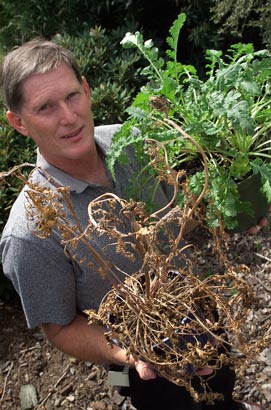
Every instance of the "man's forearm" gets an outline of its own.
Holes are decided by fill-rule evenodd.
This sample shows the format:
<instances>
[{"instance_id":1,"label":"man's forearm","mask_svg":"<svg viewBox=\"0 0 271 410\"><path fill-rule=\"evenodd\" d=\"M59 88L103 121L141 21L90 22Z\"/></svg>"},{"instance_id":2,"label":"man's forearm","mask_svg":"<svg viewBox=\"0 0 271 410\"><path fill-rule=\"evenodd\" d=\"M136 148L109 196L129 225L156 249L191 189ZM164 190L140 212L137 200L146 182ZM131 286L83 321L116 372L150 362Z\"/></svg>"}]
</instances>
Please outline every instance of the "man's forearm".
<instances>
[{"instance_id":1,"label":"man's forearm","mask_svg":"<svg viewBox=\"0 0 271 410\"><path fill-rule=\"evenodd\" d=\"M105 329L101 326L88 324L87 318L78 314L70 324L66 325L44 324L42 328L48 339L56 348L69 355L80 359L80 360L103 364L116 364L123 365L127 363L126 352L117 346L108 344L104 336ZM134 365L134 360L131 358L129 362L130 365Z\"/></svg>"}]
</instances>

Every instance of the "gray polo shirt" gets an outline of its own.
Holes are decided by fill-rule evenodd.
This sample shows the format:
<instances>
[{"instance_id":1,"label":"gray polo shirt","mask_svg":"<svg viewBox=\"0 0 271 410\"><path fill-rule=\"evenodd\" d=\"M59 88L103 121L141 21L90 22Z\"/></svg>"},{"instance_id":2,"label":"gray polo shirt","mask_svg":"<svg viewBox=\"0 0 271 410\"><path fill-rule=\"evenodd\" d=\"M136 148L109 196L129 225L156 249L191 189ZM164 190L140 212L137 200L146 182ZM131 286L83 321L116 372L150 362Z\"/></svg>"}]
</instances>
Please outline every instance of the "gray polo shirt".
<instances>
[{"instance_id":1,"label":"gray polo shirt","mask_svg":"<svg viewBox=\"0 0 271 410\"><path fill-rule=\"evenodd\" d=\"M24 188L13 205L1 239L1 250L4 273L12 282L21 299L28 326L32 328L43 323L68 324L74 317L77 311L82 311L86 309L97 309L102 298L111 287L110 283L99 274L99 267L86 247L81 243L75 251L68 248L64 251L64 247L59 232L55 231L46 239L40 238L33 234L33 228L25 213L26 200ZM37 166L47 172L62 186L70 186L70 197L77 215L83 228L88 225L88 214L87 210L89 202L98 196L109 191L106 187L92 184L73 178L46 162L38 152ZM128 273L136 272L140 265L139 259L131 262L117 253L115 244L109 245L109 237L95 235L91 240L91 245L109 261ZM125 199L129 181L138 169L137 162L130 152L129 157L129 163L124 165L117 164L115 169L116 177L111 191ZM95 127L95 139L98 146L105 156L108 151L113 135L119 129L119 125ZM43 174L35 169L33 177L34 182L49 184ZM161 206L168 202L161 188L157 194L157 200ZM78 262L85 259L84 263ZM91 260L92 266L88 266Z\"/></svg>"}]
</instances>

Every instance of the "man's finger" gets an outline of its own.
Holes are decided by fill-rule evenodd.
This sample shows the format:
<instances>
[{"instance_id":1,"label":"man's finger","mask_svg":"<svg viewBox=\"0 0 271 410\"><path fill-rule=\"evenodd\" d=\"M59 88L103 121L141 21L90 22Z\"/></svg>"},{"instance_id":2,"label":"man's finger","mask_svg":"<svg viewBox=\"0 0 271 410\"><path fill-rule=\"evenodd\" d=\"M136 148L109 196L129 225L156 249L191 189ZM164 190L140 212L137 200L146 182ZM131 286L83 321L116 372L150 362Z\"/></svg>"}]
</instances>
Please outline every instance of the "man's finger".
<instances>
[{"instance_id":1,"label":"man's finger","mask_svg":"<svg viewBox=\"0 0 271 410\"><path fill-rule=\"evenodd\" d=\"M203 376L209 375L213 373L213 369L209 367L206 367L202 369L198 369L196 372L196 375Z\"/></svg>"},{"instance_id":2,"label":"man's finger","mask_svg":"<svg viewBox=\"0 0 271 410\"><path fill-rule=\"evenodd\" d=\"M155 371L150 364L147 363L140 360L136 362L135 363L135 368L137 371L141 379L146 380L156 379L157 375Z\"/></svg>"}]
</instances>

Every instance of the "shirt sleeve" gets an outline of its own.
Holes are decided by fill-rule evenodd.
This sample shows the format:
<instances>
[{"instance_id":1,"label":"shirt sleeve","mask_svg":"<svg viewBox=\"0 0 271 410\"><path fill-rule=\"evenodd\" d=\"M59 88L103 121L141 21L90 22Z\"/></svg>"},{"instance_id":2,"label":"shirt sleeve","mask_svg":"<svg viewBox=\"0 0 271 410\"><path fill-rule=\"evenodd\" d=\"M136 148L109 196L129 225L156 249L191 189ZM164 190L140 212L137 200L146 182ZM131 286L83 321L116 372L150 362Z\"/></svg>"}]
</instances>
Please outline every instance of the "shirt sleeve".
<instances>
[{"instance_id":1,"label":"shirt sleeve","mask_svg":"<svg viewBox=\"0 0 271 410\"><path fill-rule=\"evenodd\" d=\"M52 238L41 239L34 236L27 238L20 238L10 235L2 239L2 261L4 273L12 282L21 299L21 301L28 327L33 328L44 323L52 323L62 325L69 323L74 317L76 313L76 298L75 281L73 263L63 251L63 247Z\"/></svg>"}]
</instances>

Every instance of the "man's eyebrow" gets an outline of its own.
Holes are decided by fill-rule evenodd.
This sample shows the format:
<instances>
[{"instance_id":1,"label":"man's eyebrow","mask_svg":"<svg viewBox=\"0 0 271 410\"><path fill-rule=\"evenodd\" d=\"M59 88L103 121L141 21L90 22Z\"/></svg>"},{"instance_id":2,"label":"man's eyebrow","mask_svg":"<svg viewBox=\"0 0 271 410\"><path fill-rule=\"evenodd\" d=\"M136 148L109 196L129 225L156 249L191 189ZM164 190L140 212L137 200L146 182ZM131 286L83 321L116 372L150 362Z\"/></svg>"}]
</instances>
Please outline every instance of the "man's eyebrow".
<instances>
[{"instance_id":1,"label":"man's eyebrow","mask_svg":"<svg viewBox=\"0 0 271 410\"><path fill-rule=\"evenodd\" d=\"M49 105L54 103L54 99L53 99L49 97L48 99L41 101L34 102L32 109L33 111L37 110L44 105ZM80 93L81 91L81 89L79 85L75 85L73 88L64 93L64 99L68 98L69 96L75 93Z\"/></svg>"},{"instance_id":2,"label":"man's eyebrow","mask_svg":"<svg viewBox=\"0 0 271 410\"><path fill-rule=\"evenodd\" d=\"M74 90L68 92L66 96L66 98L70 96L71 95L76 94L82 92L78 89L74 89Z\"/></svg>"},{"instance_id":3,"label":"man's eyebrow","mask_svg":"<svg viewBox=\"0 0 271 410\"><path fill-rule=\"evenodd\" d=\"M47 105L51 103L52 102L48 99L46 99L46 100L35 103L34 102L33 109L34 110L36 110L45 105Z\"/></svg>"}]
</instances>

